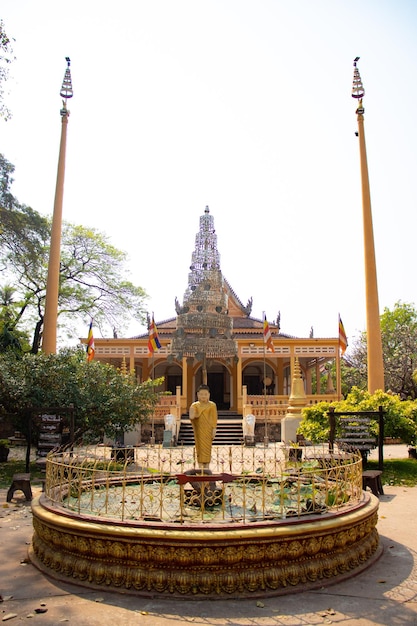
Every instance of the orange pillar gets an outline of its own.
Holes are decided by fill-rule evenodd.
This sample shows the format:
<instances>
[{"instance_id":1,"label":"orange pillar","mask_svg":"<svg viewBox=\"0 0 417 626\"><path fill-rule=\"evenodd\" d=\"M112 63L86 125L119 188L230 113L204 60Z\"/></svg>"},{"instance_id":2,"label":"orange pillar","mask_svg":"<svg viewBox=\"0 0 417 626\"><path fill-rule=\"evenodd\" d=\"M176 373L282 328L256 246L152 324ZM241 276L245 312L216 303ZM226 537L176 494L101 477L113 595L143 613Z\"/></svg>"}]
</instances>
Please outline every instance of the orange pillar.
<instances>
[{"instance_id":1,"label":"orange pillar","mask_svg":"<svg viewBox=\"0 0 417 626\"><path fill-rule=\"evenodd\" d=\"M354 85L353 96L359 98L359 105L356 112L357 113L362 189L363 221L364 249L365 273L366 301L367 339L368 377L368 390L371 394L379 389L384 390L384 370L378 294L377 275L370 193L369 179L364 128L364 109L362 103L364 91L355 61Z\"/></svg>"},{"instance_id":2,"label":"orange pillar","mask_svg":"<svg viewBox=\"0 0 417 626\"><path fill-rule=\"evenodd\" d=\"M238 359L233 360L232 375L233 379L232 380L233 385L231 389L231 401L230 409L234 411L239 411L239 406L241 409L242 403L242 387L243 383L242 376L242 361L241 356L242 355L238 354Z\"/></svg>"},{"instance_id":3,"label":"orange pillar","mask_svg":"<svg viewBox=\"0 0 417 626\"><path fill-rule=\"evenodd\" d=\"M42 349L46 354L55 353L56 349L58 305L59 283L60 259L63 195L65 169L65 158L68 115L64 115L62 119L61 140L58 167L56 188L53 217L47 281L45 307L43 338Z\"/></svg>"},{"instance_id":4,"label":"orange pillar","mask_svg":"<svg viewBox=\"0 0 417 626\"><path fill-rule=\"evenodd\" d=\"M67 57L67 66L60 94L64 99L60 113L62 118L60 147L53 215L46 292L42 349L47 354L56 353L59 283L62 222L62 215L64 184L67 130L69 114L66 104L68 98L72 97L72 89L69 58Z\"/></svg>"}]
</instances>

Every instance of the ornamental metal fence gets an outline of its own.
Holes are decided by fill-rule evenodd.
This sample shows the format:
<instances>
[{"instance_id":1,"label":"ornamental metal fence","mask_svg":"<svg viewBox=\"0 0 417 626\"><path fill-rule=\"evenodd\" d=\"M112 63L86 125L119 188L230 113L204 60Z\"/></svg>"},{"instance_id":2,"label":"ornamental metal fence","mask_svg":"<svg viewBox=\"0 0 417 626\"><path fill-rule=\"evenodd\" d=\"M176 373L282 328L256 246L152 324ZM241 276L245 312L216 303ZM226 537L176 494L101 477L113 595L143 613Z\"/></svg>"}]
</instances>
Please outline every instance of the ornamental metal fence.
<instances>
[{"instance_id":1,"label":"ornamental metal fence","mask_svg":"<svg viewBox=\"0 0 417 626\"><path fill-rule=\"evenodd\" d=\"M148 523L181 524L220 524L231 523L252 524L256 522L285 520L307 516L324 516L335 511L355 506L363 497L362 484L362 459L359 453L336 451L329 455L327 447L292 448L277 444L265 446L213 446L210 472L196 469L195 449L191 447L165 448L160 446L113 449L106 447L83 447L51 453L47 458L44 496L51 505L88 518L136 524Z\"/></svg>"}]
</instances>

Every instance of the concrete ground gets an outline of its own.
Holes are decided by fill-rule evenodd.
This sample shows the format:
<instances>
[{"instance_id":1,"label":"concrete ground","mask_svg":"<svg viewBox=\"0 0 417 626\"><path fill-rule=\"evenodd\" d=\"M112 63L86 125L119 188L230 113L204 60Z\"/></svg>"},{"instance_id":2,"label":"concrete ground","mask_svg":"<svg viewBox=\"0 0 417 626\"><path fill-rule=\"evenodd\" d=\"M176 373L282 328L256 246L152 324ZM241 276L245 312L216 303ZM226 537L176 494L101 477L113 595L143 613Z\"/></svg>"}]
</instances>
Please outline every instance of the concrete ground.
<instances>
[{"instance_id":1,"label":"concrete ground","mask_svg":"<svg viewBox=\"0 0 417 626\"><path fill-rule=\"evenodd\" d=\"M417 626L417 488L396 487L384 486L385 495L380 497L378 529L383 552L379 560L362 573L330 587L273 598L238 600L202 600L146 598L103 591L95 591L59 582L47 577L28 562L27 553L32 534L32 521L30 503L25 502L22 492L17 492L11 504L6 502L6 490L0 490L0 593L3 600L0 604L0 619L13 624L31 619L31 624L45 626L66 623L82 626L181 626L185 624L231 626L310 626L322 624L338 624L342 626ZM407 457L407 451L405 446L385 446L384 459ZM34 487L34 495L39 494L40 488ZM372 457L377 458L376 450Z\"/></svg>"}]
</instances>

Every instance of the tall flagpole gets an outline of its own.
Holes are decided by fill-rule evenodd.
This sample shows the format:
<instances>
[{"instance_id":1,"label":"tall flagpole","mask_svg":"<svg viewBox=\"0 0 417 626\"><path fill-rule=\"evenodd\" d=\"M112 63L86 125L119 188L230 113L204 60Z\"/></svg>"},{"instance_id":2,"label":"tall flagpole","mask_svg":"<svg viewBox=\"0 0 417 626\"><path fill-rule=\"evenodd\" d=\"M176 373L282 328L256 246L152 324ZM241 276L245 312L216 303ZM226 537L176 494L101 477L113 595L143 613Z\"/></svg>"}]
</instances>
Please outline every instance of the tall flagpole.
<instances>
[{"instance_id":1,"label":"tall flagpole","mask_svg":"<svg viewBox=\"0 0 417 626\"><path fill-rule=\"evenodd\" d=\"M266 344L264 340L264 364L263 362L264 370L263 380L264 392L264 419L265 423L264 430L264 444L266 447L269 443L268 431L267 414L267 395L266 390L267 392L266 383Z\"/></svg>"},{"instance_id":2,"label":"tall flagpole","mask_svg":"<svg viewBox=\"0 0 417 626\"><path fill-rule=\"evenodd\" d=\"M58 302L59 288L60 260L63 196L65 172L66 142L69 113L67 109L67 100L73 96L69 57L66 57L67 65L60 93L63 103L60 113L62 119L60 148L58 166L51 236L46 293L42 347L42 351L47 354L56 353L57 335Z\"/></svg>"},{"instance_id":3,"label":"tall flagpole","mask_svg":"<svg viewBox=\"0 0 417 626\"><path fill-rule=\"evenodd\" d=\"M151 378L153 383L152 388L153 394L155 391L154 381L155 365L155 350L161 347L158 336L154 320L154 314L152 311L152 318L150 324L148 328L149 335L148 344L148 350L152 353L151 370ZM152 425L150 445L153 446L155 445L155 413L153 408L152 417ZM148 318L149 321L149 315Z\"/></svg>"},{"instance_id":4,"label":"tall flagpole","mask_svg":"<svg viewBox=\"0 0 417 626\"><path fill-rule=\"evenodd\" d=\"M363 222L365 270L366 300L367 339L368 381L368 391L372 394L377 390L384 390L384 370L378 292L375 252L371 205L369 179L364 128L364 114L363 99L365 92L357 65L358 57L354 61L354 71L352 97L358 99L358 107L356 111L358 124L358 131L362 188Z\"/></svg>"},{"instance_id":5,"label":"tall flagpole","mask_svg":"<svg viewBox=\"0 0 417 626\"><path fill-rule=\"evenodd\" d=\"M155 412L153 407L152 416L152 423L151 442L151 446L155 446L155 434L154 430L155 426ZM155 359L155 354L153 350L152 354L151 375L153 383L154 383L154 375ZM152 391L154 394L154 384L152 386Z\"/></svg>"},{"instance_id":6,"label":"tall flagpole","mask_svg":"<svg viewBox=\"0 0 417 626\"><path fill-rule=\"evenodd\" d=\"M265 332L266 314L267 313L263 312L263 371L264 369L263 376L264 404L264 445L267 446L269 442L268 431L267 414L266 381L266 341Z\"/></svg>"}]
</instances>

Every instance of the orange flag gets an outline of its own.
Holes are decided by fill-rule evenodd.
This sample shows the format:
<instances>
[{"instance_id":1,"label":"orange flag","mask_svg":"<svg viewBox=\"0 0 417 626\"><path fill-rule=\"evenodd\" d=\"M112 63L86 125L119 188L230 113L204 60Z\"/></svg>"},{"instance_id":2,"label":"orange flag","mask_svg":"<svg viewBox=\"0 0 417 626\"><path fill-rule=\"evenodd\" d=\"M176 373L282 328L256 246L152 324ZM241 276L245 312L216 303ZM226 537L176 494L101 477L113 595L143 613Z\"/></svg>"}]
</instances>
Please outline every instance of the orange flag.
<instances>
[{"instance_id":1,"label":"orange flag","mask_svg":"<svg viewBox=\"0 0 417 626\"><path fill-rule=\"evenodd\" d=\"M95 347L93 333L93 321L91 320L89 328L86 351L87 353L87 361L89 362L93 360L94 359L95 351Z\"/></svg>"},{"instance_id":2,"label":"orange flag","mask_svg":"<svg viewBox=\"0 0 417 626\"><path fill-rule=\"evenodd\" d=\"M273 352L274 352L274 347L272 339L272 337L270 329L265 313L264 312L263 329L263 333L264 341L266 345L266 348Z\"/></svg>"}]
</instances>

